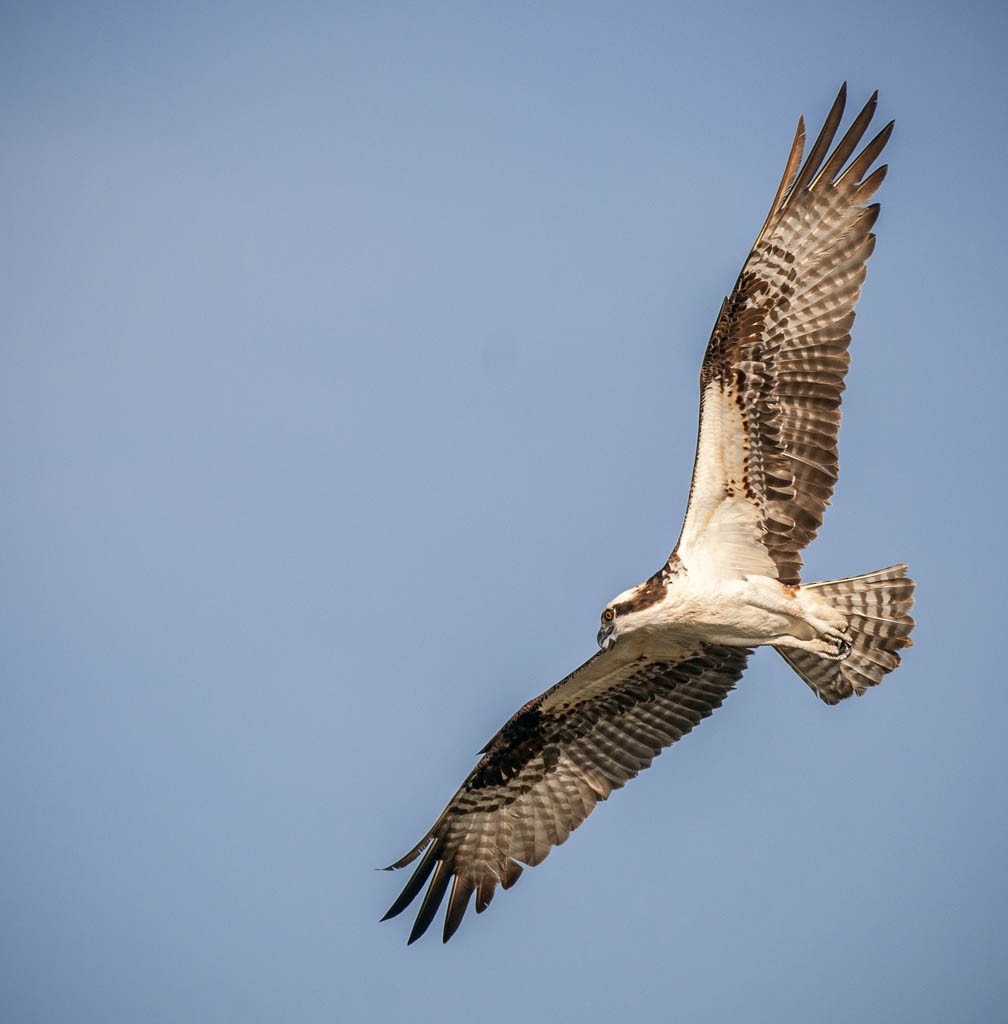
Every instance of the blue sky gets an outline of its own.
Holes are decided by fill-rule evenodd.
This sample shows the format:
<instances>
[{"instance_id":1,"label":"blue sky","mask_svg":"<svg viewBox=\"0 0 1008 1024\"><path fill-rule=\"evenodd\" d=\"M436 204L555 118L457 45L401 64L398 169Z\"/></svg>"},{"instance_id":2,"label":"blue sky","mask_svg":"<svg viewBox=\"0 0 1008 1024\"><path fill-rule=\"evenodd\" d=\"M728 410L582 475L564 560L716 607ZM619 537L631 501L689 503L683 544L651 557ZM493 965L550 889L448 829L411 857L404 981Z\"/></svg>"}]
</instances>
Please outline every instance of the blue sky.
<instances>
[{"instance_id":1,"label":"blue sky","mask_svg":"<svg viewBox=\"0 0 1008 1024\"><path fill-rule=\"evenodd\" d=\"M990 1021L1006 1013L1006 698L1001 661L1004 475L1005 10L996 4L697 5L42 5L6 5L0 18L2 417L0 532L0 802L0 1000L12 1020L93 1022L574 1019ZM514 710L591 654L600 607L662 563L680 530L694 448L699 360L716 312L767 210L800 112L817 125L844 78L855 106L880 89L880 122L896 118L875 253L857 314L835 502L807 560L809 579L848 575L906 559L918 581L916 648L878 691L834 709L823 707L771 652L760 652L726 707L605 805L560 849L442 948L435 935L407 949L408 921L377 924L405 877L375 872L422 836L487 739Z\"/></svg>"}]
</instances>

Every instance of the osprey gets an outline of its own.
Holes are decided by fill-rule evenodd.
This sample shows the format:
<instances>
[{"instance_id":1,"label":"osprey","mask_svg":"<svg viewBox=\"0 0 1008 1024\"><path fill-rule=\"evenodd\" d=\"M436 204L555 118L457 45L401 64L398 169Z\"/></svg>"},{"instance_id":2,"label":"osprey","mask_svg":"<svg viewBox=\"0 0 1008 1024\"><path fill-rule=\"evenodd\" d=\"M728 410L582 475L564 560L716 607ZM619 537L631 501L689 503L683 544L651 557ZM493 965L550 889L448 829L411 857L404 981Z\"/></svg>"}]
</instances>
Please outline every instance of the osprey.
<instances>
[{"instance_id":1,"label":"osprey","mask_svg":"<svg viewBox=\"0 0 1008 1024\"><path fill-rule=\"evenodd\" d=\"M799 123L782 178L765 221L729 297L722 302L700 372L699 435L686 515L678 542L666 563L650 579L616 596L601 613L597 653L573 673L519 710L482 750L482 758L423 839L388 871L423 857L383 920L399 915L429 882L408 942L426 932L450 887L442 939L453 936L474 893L477 914L489 906L497 885L510 888L527 865L537 865L602 801L718 707L743 673L752 647L771 645L824 702L831 705L875 685L900 663L899 649L910 646L914 583L903 565L829 582L801 583L802 551L817 533L838 476L837 436L854 310L874 245L878 204L866 205L883 181L887 166L868 172L890 138L892 121L855 155L876 109L876 92L831 151L846 104L842 87L804 164L804 121Z\"/></svg>"}]
</instances>

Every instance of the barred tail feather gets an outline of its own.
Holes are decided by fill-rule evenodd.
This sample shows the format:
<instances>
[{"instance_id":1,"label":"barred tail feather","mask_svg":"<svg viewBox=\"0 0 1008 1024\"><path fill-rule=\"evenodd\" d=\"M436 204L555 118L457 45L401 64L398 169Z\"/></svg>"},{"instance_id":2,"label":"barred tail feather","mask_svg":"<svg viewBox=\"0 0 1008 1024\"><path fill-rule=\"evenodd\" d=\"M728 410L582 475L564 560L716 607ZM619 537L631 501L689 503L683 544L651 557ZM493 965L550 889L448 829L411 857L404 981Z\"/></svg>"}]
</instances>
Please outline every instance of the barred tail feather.
<instances>
[{"instance_id":1,"label":"barred tail feather","mask_svg":"<svg viewBox=\"0 0 1008 1024\"><path fill-rule=\"evenodd\" d=\"M812 590L847 617L853 650L845 660L837 661L822 658L810 652L786 648L775 648L790 665L824 702L833 705L855 693L859 695L882 681L883 676L900 665L899 649L912 646L910 635L915 623L909 612L913 605L914 581L906 574L908 566L900 564L865 575L804 585L803 589Z\"/></svg>"}]
</instances>

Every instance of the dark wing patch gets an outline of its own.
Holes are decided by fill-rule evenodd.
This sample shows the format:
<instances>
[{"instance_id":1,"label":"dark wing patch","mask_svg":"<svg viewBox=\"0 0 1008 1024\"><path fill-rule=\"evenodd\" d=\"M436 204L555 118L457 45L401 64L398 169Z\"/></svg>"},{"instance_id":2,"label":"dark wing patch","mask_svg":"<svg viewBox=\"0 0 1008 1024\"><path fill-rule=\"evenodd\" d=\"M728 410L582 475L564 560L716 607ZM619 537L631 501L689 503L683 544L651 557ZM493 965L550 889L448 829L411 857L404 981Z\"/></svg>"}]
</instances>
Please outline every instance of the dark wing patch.
<instances>
[{"instance_id":1,"label":"dark wing patch","mask_svg":"<svg viewBox=\"0 0 1008 1024\"><path fill-rule=\"evenodd\" d=\"M520 709L487 745L484 755L425 838L391 868L402 868L423 854L418 866L383 920L399 915L428 885L408 942L413 942L427 930L451 886L442 939L446 942L458 927L474 894L477 914L487 908L498 885L509 889L527 865L537 865L589 815L596 804L647 767L661 750L682 737L720 705L745 668L748 651L705 644L677 659L623 661L616 648L598 654L560 683Z\"/></svg>"},{"instance_id":2,"label":"dark wing patch","mask_svg":"<svg viewBox=\"0 0 1008 1024\"><path fill-rule=\"evenodd\" d=\"M741 411L742 435L732 442L745 449L742 493L758 510L763 539L782 583L799 583L802 550L817 533L837 479L841 395L849 362L850 330L875 238L872 232L879 205L865 206L885 177L884 166L865 176L891 135L891 122L852 160L876 109L875 93L827 159L845 108L845 86L837 97L820 134L800 170L805 128L801 122L772 208L730 296L723 302L701 369L701 395L731 396ZM700 445L691 496L709 504L717 495L694 495L705 453ZM736 481L724 481L725 494L733 498Z\"/></svg>"}]
</instances>

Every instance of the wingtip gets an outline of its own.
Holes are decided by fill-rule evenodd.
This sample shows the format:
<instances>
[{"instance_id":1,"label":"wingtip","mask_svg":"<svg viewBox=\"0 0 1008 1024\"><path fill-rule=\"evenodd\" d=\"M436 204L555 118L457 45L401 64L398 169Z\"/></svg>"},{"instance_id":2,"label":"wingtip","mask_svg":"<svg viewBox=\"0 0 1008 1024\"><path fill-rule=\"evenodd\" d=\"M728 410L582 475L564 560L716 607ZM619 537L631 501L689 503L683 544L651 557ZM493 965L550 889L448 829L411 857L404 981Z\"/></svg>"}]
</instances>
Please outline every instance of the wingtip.
<instances>
[{"instance_id":1,"label":"wingtip","mask_svg":"<svg viewBox=\"0 0 1008 1024\"><path fill-rule=\"evenodd\" d=\"M847 83L845 80L841 85L832 107L832 111L839 110L841 116L846 106L847 98Z\"/></svg>"},{"instance_id":2,"label":"wingtip","mask_svg":"<svg viewBox=\"0 0 1008 1024\"><path fill-rule=\"evenodd\" d=\"M435 914L432 914L428 917L421 913L414 922L407 940L407 946L411 945L422 937L426 932Z\"/></svg>"},{"instance_id":3,"label":"wingtip","mask_svg":"<svg viewBox=\"0 0 1008 1024\"><path fill-rule=\"evenodd\" d=\"M385 867L376 869L376 870L389 871L399 870L411 864L419 855L427 850L434 837L433 831L429 833L407 853L396 861Z\"/></svg>"}]
</instances>

